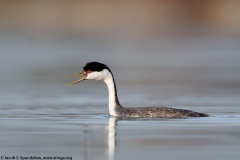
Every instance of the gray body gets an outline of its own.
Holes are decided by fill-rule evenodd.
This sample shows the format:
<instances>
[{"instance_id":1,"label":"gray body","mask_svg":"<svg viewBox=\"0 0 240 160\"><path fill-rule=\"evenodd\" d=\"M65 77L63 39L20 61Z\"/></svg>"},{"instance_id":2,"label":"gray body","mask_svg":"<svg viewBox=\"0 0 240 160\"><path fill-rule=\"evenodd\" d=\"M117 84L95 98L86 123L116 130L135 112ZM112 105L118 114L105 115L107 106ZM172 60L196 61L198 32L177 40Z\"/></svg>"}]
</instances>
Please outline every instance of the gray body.
<instances>
[{"instance_id":1,"label":"gray body","mask_svg":"<svg viewBox=\"0 0 240 160\"><path fill-rule=\"evenodd\" d=\"M142 107L130 108L126 108L121 106L117 106L117 110L116 108L119 117L123 117L140 118L140 117L144 118L151 117L149 118L157 117L161 118L166 117L173 118L177 118L196 117L207 117L210 115L203 113L195 112L190 110L178 109L166 107Z\"/></svg>"}]
</instances>

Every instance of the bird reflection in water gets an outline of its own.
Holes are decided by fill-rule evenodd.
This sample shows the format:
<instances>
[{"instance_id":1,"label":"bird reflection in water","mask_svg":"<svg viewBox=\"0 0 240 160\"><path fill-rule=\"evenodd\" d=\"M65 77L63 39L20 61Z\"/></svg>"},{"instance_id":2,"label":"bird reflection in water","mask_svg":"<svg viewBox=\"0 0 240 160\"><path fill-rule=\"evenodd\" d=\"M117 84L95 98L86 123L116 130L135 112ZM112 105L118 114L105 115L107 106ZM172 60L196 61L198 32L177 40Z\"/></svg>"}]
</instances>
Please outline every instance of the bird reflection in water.
<instances>
[{"instance_id":1,"label":"bird reflection in water","mask_svg":"<svg viewBox=\"0 0 240 160\"><path fill-rule=\"evenodd\" d=\"M117 120L116 117L110 117L108 123L108 159L110 160L114 160L115 153L116 141L116 124Z\"/></svg>"},{"instance_id":2,"label":"bird reflection in water","mask_svg":"<svg viewBox=\"0 0 240 160\"><path fill-rule=\"evenodd\" d=\"M84 159L88 160L97 159L103 159L114 160L115 156L116 140L116 127L118 119L115 117L109 117L108 120L107 124L103 126L101 125L87 125L85 126L84 135L84 143L83 147L84 151Z\"/></svg>"}]
</instances>

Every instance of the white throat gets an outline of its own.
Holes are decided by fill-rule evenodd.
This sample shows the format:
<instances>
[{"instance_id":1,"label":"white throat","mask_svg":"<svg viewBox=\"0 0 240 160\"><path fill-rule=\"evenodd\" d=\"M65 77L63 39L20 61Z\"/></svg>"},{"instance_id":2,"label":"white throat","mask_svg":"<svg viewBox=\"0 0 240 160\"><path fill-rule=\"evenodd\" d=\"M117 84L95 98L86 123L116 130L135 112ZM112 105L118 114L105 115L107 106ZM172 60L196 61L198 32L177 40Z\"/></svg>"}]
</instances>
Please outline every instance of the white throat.
<instances>
[{"instance_id":1,"label":"white throat","mask_svg":"<svg viewBox=\"0 0 240 160\"><path fill-rule=\"evenodd\" d=\"M104 73L105 71L104 75L105 74L104 82L105 82L108 88L109 94L109 114L113 116L118 116L116 110L118 106L116 105L118 105L116 101L118 101L116 95L117 95L116 93L114 81L112 74L107 70L103 70Z\"/></svg>"}]
</instances>

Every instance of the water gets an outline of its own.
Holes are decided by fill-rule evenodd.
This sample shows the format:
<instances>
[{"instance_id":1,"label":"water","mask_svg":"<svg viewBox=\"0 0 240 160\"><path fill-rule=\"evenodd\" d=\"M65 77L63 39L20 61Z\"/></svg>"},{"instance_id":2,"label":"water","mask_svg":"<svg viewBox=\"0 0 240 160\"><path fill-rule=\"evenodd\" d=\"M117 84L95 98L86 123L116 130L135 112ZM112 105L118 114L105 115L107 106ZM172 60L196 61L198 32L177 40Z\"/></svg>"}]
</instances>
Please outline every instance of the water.
<instances>
[{"instance_id":1,"label":"water","mask_svg":"<svg viewBox=\"0 0 240 160\"><path fill-rule=\"evenodd\" d=\"M182 159L225 159L230 157L230 159L238 159L239 155L239 132L240 116L234 115L219 115L214 117L204 118L178 119L144 119L118 120L97 114L92 113L91 115L82 114L68 115L61 114L43 115L34 115L34 118L17 118L11 117L5 118L1 118L1 155L14 156L28 156L51 157L55 156L64 157L71 157L74 159L115 159L141 159L145 159L150 156L153 159L171 159L175 158Z\"/></svg>"},{"instance_id":2,"label":"water","mask_svg":"<svg viewBox=\"0 0 240 160\"><path fill-rule=\"evenodd\" d=\"M240 67L239 40L235 38L193 38L138 40L104 39L100 41L94 40L50 38L18 35L3 35L0 39L1 52L0 69L1 74L0 107L0 156L20 158L34 157L62 159L120 159L175 159L184 160L191 159L232 160L239 159L240 134ZM107 64L112 68L117 83L121 104L128 106L147 106L162 105L208 113L211 117L199 118L175 119L163 118L141 119L115 119L108 116L107 100L107 90L104 84L98 81L85 81L69 88L65 85L77 79L73 78L67 78L63 76L82 71L83 64L92 60L98 60Z\"/></svg>"}]
</instances>

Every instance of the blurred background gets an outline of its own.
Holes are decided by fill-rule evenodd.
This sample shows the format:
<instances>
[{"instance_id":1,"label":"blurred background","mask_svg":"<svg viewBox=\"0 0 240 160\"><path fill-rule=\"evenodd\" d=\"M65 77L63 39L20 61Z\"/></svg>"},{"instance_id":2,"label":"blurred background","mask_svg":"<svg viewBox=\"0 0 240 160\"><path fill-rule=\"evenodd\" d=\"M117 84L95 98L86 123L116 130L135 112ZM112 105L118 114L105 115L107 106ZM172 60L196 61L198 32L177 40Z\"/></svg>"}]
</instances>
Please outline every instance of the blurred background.
<instances>
[{"instance_id":1,"label":"blurred background","mask_svg":"<svg viewBox=\"0 0 240 160\"><path fill-rule=\"evenodd\" d=\"M85 35L86 36L97 36L95 35L104 36L108 35L111 36L121 34L127 35L131 34L138 35L146 35L150 36L174 33L179 32L195 32L203 30L223 32L224 33L234 35L240 33L239 29L240 25L239 14L239 0L233 0L226 1L222 0L199 0L195 1L187 0L172 0L168 1L160 0L151 0L147 1L141 0L124 0L118 1L104 0L100 1L94 0L72 0L68 1L64 0L39 1L35 0L11 0L9 1L1 0L1 29L10 31L33 32L44 33L49 32L63 35L61 36L73 34L77 36Z\"/></svg>"},{"instance_id":2,"label":"blurred background","mask_svg":"<svg viewBox=\"0 0 240 160\"><path fill-rule=\"evenodd\" d=\"M29 95L33 96L35 100L44 97L40 102L47 97L53 98L60 94L62 98L68 94L64 85L76 79L63 78L66 75L82 71L82 67L89 61L99 61L108 65L113 71L115 77L121 88L120 93L123 98L127 99L129 94L145 94L153 93L147 98L157 99L162 96L161 102L166 105L193 104L197 98L200 104L213 105L239 105L240 83L240 0L168 0L123 0L119 1L105 0L52 0L48 1L30 0L0 0L0 73L1 93L0 98L2 104L9 104L29 101ZM86 90L83 86L78 86L76 92L82 88ZM89 82L86 86L96 84L93 82ZM209 98L215 99L210 103Z\"/></svg>"}]
</instances>

